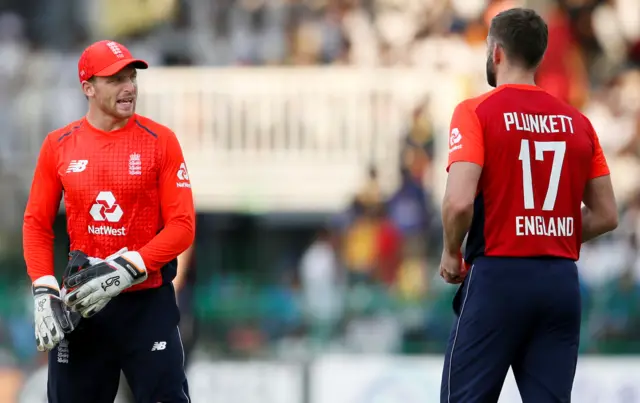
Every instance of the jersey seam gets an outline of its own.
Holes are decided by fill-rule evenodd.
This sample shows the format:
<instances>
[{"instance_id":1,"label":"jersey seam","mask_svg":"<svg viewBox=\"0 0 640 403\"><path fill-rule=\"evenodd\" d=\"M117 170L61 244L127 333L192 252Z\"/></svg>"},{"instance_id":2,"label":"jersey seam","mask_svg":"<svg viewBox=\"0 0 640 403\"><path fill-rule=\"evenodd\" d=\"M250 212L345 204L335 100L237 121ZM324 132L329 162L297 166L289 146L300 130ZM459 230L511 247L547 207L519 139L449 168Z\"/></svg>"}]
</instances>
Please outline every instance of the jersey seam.
<instances>
[{"instance_id":1,"label":"jersey seam","mask_svg":"<svg viewBox=\"0 0 640 403\"><path fill-rule=\"evenodd\" d=\"M71 135L77 131L81 126L81 124L79 124L77 125L72 127L72 129L63 134L59 137L57 141L60 142L67 137Z\"/></svg>"},{"instance_id":2,"label":"jersey seam","mask_svg":"<svg viewBox=\"0 0 640 403\"><path fill-rule=\"evenodd\" d=\"M153 136L154 138L158 138L158 135L150 129L141 123L140 123L138 119L135 119L135 122L138 127L144 130L149 134Z\"/></svg>"}]
</instances>

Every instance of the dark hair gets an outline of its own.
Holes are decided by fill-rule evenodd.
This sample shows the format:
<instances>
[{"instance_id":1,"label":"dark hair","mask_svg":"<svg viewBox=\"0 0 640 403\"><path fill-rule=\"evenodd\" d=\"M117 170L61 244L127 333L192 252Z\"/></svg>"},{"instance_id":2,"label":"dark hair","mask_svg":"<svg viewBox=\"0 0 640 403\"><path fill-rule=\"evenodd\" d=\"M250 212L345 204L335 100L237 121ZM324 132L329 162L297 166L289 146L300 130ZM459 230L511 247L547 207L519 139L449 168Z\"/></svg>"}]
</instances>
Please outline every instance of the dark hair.
<instances>
[{"instance_id":1,"label":"dark hair","mask_svg":"<svg viewBox=\"0 0 640 403\"><path fill-rule=\"evenodd\" d=\"M523 8L513 8L499 13L492 19L489 31L489 37L496 41L504 50L509 59L527 69L532 69L538 66L542 59L547 48L548 36L548 27L544 20L534 10Z\"/></svg>"}]
</instances>

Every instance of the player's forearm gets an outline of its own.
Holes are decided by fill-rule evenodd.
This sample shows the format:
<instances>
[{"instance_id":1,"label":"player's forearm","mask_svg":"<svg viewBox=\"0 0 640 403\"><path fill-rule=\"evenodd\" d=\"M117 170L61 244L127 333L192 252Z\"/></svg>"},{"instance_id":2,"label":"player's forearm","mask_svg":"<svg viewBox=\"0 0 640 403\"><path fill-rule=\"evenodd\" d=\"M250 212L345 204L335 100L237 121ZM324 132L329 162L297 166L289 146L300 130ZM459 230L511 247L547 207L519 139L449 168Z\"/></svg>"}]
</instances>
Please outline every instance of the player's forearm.
<instances>
[{"instance_id":1,"label":"player's forearm","mask_svg":"<svg viewBox=\"0 0 640 403\"><path fill-rule=\"evenodd\" d=\"M55 151L51 143L50 137L47 137L43 143L35 170L31 189L24 216L23 229L23 252L29 275L33 281L43 276L54 275L54 236L53 225L59 209L62 192L62 186L57 173Z\"/></svg>"},{"instance_id":2,"label":"player's forearm","mask_svg":"<svg viewBox=\"0 0 640 403\"><path fill-rule=\"evenodd\" d=\"M176 291L180 291L184 285L187 276L187 272L190 270L191 262L193 251L193 243L188 249L178 256L178 261L176 277L174 278L173 283L174 287Z\"/></svg>"},{"instance_id":3,"label":"player's forearm","mask_svg":"<svg viewBox=\"0 0 640 403\"><path fill-rule=\"evenodd\" d=\"M27 268L27 272L32 282L43 276L54 275L54 245L53 247L54 235L52 229L47 230L45 227L34 225L33 220L26 216L23 228L23 253Z\"/></svg>"},{"instance_id":4,"label":"player's forearm","mask_svg":"<svg viewBox=\"0 0 640 403\"><path fill-rule=\"evenodd\" d=\"M442 214L444 234L444 247L447 252L454 253L459 253L465 236L469 229L473 218L473 204L463 204L445 200L443 204Z\"/></svg>"},{"instance_id":5,"label":"player's forearm","mask_svg":"<svg viewBox=\"0 0 640 403\"><path fill-rule=\"evenodd\" d=\"M582 242L584 243L613 230L617 227L618 223L617 213L615 216L608 216L596 213L585 206L582 206Z\"/></svg>"},{"instance_id":6,"label":"player's forearm","mask_svg":"<svg viewBox=\"0 0 640 403\"><path fill-rule=\"evenodd\" d=\"M153 271L158 270L185 251L193 243L195 235L195 226L193 220L187 219L170 222L146 245L138 251L142 257L148 271Z\"/></svg>"}]
</instances>

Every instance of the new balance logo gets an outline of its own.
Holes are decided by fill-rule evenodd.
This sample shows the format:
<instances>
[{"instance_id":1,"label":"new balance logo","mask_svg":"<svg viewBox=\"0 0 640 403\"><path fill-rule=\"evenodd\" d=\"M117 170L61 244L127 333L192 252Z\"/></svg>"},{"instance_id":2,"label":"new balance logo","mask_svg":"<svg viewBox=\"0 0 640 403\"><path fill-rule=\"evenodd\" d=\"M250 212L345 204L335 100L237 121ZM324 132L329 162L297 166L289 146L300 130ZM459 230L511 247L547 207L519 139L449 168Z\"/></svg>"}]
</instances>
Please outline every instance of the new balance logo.
<instances>
[{"instance_id":1,"label":"new balance logo","mask_svg":"<svg viewBox=\"0 0 640 403\"><path fill-rule=\"evenodd\" d=\"M77 173L82 172L86 169L88 162L88 160L71 160L68 167L66 171L66 173Z\"/></svg>"},{"instance_id":2,"label":"new balance logo","mask_svg":"<svg viewBox=\"0 0 640 403\"><path fill-rule=\"evenodd\" d=\"M151 350L152 351L158 351L165 350L166 348L166 342L162 341L163 342L154 342L153 346Z\"/></svg>"}]
</instances>

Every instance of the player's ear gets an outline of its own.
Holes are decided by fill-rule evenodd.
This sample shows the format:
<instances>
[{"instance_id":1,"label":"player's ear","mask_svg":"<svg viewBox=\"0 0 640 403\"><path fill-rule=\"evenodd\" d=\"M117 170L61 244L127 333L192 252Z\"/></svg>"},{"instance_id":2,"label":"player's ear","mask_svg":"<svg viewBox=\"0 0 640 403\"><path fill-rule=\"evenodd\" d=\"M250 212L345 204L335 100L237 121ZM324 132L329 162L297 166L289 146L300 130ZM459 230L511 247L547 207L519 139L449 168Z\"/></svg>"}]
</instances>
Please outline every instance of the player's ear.
<instances>
[{"instance_id":1,"label":"player's ear","mask_svg":"<svg viewBox=\"0 0 640 403\"><path fill-rule=\"evenodd\" d=\"M497 65L504 61L505 56L504 49L499 43L495 42L494 41L493 47L491 51L492 53L492 57L494 65Z\"/></svg>"},{"instance_id":2,"label":"player's ear","mask_svg":"<svg viewBox=\"0 0 640 403\"><path fill-rule=\"evenodd\" d=\"M95 89L94 85L93 80L86 80L82 82L82 87L84 94L87 99L94 96L95 94Z\"/></svg>"}]
</instances>

